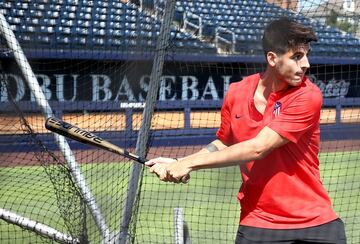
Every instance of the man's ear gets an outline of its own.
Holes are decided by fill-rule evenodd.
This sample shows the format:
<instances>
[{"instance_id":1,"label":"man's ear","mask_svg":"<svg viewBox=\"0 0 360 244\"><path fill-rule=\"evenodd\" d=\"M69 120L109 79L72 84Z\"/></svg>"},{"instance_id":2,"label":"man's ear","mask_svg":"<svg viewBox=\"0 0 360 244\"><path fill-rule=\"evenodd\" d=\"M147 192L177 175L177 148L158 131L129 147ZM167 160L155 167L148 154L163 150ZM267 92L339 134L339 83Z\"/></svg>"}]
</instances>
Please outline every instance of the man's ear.
<instances>
[{"instance_id":1,"label":"man's ear","mask_svg":"<svg viewBox=\"0 0 360 244\"><path fill-rule=\"evenodd\" d=\"M268 64L272 67L276 67L275 66L278 60L278 57L276 53L272 52L268 52L266 56Z\"/></svg>"}]
</instances>

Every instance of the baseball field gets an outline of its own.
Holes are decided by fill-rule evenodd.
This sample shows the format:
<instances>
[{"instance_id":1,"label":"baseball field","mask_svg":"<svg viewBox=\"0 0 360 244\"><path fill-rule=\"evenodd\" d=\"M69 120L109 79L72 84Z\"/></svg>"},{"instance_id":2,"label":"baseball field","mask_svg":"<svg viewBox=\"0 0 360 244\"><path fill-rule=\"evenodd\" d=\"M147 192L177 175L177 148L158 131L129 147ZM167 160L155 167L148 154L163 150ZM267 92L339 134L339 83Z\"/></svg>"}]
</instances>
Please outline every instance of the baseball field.
<instances>
[{"instance_id":1,"label":"baseball field","mask_svg":"<svg viewBox=\"0 0 360 244\"><path fill-rule=\"evenodd\" d=\"M156 178L145 170L142 185L142 192L137 222L137 233L142 238L151 241L156 236L157 240L163 238L163 243L171 243L173 239L173 208L178 207L184 208L185 220L191 223L189 235L193 234L192 243L207 242L226 243L234 238L237 227L239 208L236 197L240 182L239 173L236 166L224 169L208 170L201 172L195 172L188 184L177 185L159 182ZM59 213L58 205L51 181L44 181L48 176L42 166L1 167L0 195L4 197L0 201L2 207L11 209L16 204L17 213L32 217L28 215L43 216L36 220L49 225L56 229L61 227L63 223L49 213ZM332 198L335 209L346 225L348 243L360 243L360 197L358 189L360 188L360 168L358 164L360 157L360 151L348 151L346 152L328 152L320 154L322 176L323 182ZM86 175L96 168L96 178L87 177L88 183L97 199L102 199L99 203L99 208L110 212L104 214L107 218L108 225L113 232L119 228L120 211L111 212L111 208L102 205L120 200L118 198L127 188L116 182L120 179L115 179L113 172L117 170L123 170L124 163L114 162L97 164L81 164L81 169ZM21 243L12 238L21 232L21 228L0 221L1 234L7 233L9 237L1 236L2 243ZM48 239L41 239L29 233L28 243L48 243ZM198 188L202 185L211 186L209 194L199 194ZM161 209L154 207L159 204L152 204L156 195L156 201L165 203ZM221 225L224 221L228 222L229 217L233 219L233 225ZM37 213L38 209L52 209L47 213ZM28 191L19 191L25 184ZM127 182L127 174L121 181ZM210 223L218 223L215 228ZM44 204L39 208L34 205ZM108 188L109 192L103 191ZM111 186L111 193L109 187L103 186ZM168 197L176 195L179 197ZM204 179L209 181L204 183ZM113 195L113 191L118 193Z\"/></svg>"}]
</instances>

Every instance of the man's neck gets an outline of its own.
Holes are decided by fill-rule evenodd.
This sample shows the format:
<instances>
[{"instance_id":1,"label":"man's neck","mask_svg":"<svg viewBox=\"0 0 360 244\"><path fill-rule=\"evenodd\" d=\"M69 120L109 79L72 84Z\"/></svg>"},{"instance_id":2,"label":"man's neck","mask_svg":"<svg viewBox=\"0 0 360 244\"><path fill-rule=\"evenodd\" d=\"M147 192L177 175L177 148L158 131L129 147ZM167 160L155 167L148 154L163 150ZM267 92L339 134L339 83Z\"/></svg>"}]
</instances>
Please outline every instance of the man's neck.
<instances>
[{"instance_id":1,"label":"man's neck","mask_svg":"<svg viewBox=\"0 0 360 244\"><path fill-rule=\"evenodd\" d=\"M269 95L272 92L277 92L282 90L286 90L289 86L288 83L278 78L274 72L269 68L268 67L264 73L262 73L261 78L258 85L258 89L261 91L264 91L264 96L265 94Z\"/></svg>"}]
</instances>

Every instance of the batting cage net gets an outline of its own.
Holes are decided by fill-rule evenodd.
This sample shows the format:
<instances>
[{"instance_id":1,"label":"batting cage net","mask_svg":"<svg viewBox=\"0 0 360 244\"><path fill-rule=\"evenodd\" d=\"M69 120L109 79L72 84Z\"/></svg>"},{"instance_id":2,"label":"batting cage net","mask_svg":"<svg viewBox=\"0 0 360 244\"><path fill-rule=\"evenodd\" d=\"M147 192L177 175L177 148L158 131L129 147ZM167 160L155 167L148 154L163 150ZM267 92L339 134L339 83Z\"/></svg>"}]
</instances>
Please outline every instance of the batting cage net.
<instances>
[{"instance_id":1,"label":"batting cage net","mask_svg":"<svg viewBox=\"0 0 360 244\"><path fill-rule=\"evenodd\" d=\"M174 184L162 182L144 166L123 156L52 133L44 127L46 118L54 117L78 127L97 136L143 158L167 157L179 158L198 151L215 139L220 122L220 111L224 96L230 84L252 74L264 71L266 66L261 40L264 28L270 21L283 17L288 17L314 29L319 41L311 46L309 77L322 91L320 167L321 179L330 196L335 210L344 222L348 244L360 242L360 52L360 2L353 0L331 0L291 1L259 0L247 1L217 0L177 1L151 0L129 1L43 0L35 1L20 0L0 2L0 218L0 243L234 243L241 209L236 197L242 182L238 166L192 172L188 184Z\"/></svg>"}]
</instances>

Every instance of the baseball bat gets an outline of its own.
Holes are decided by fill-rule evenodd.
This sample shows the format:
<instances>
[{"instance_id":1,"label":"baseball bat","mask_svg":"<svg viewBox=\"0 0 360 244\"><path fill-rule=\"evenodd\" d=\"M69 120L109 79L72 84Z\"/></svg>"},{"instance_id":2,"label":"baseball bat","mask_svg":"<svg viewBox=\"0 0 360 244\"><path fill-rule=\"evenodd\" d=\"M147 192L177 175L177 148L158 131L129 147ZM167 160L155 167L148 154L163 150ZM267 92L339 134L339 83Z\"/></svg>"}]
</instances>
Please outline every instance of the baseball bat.
<instances>
[{"instance_id":1,"label":"baseball bat","mask_svg":"<svg viewBox=\"0 0 360 244\"><path fill-rule=\"evenodd\" d=\"M91 145L125 157L137 162L143 164L148 160L137 155L131 153L126 150L115 145L105 140L100 137L78 127L54 117L50 117L46 120L45 125L46 129L56 133L72 139L78 141L82 143ZM182 183L188 183L189 179L190 179L190 175L185 175L181 180Z\"/></svg>"},{"instance_id":2,"label":"baseball bat","mask_svg":"<svg viewBox=\"0 0 360 244\"><path fill-rule=\"evenodd\" d=\"M91 145L117 154L125 157L135 161L139 163L143 164L148 160L131 153L126 150L115 145L105 140L100 137L78 127L54 117L50 117L46 120L45 125L46 129L61 135L67 137L85 144Z\"/></svg>"}]
</instances>

